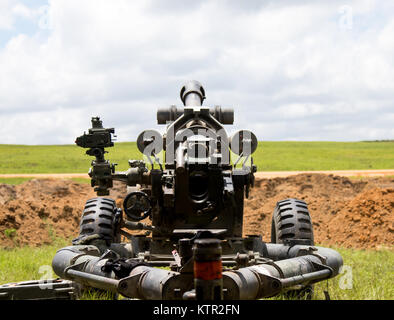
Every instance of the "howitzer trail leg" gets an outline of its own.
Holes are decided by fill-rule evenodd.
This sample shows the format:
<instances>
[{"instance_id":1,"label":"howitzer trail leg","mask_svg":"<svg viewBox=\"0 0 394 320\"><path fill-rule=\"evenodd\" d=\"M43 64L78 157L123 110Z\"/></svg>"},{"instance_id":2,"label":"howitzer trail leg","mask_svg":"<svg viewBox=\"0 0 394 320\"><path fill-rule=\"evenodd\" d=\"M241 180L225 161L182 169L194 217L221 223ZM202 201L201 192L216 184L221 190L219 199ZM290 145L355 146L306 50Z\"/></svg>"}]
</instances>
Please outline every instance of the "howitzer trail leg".
<instances>
[{"instance_id":1,"label":"howitzer trail leg","mask_svg":"<svg viewBox=\"0 0 394 320\"><path fill-rule=\"evenodd\" d=\"M80 295L81 285L73 281L58 279L53 279L51 280L29 281L16 283L12 283L0 286L0 300L74 300Z\"/></svg>"},{"instance_id":2,"label":"howitzer trail leg","mask_svg":"<svg viewBox=\"0 0 394 320\"><path fill-rule=\"evenodd\" d=\"M267 244L268 251L271 256L277 262L274 261L233 271L223 272L224 287L227 289L225 299L243 300L256 299L277 295L286 289L299 284L305 285L333 277L337 275L343 263L341 256L335 251L330 249L304 246L290 246Z\"/></svg>"}]
</instances>

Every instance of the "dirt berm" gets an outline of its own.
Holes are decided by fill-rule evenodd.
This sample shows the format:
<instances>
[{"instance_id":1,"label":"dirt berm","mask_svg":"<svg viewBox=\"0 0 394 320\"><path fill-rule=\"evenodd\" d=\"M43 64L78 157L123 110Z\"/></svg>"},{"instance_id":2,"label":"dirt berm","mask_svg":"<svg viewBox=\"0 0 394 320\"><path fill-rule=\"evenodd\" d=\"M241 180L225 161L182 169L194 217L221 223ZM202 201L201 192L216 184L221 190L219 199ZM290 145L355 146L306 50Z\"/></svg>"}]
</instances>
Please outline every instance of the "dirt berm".
<instances>
[{"instance_id":1,"label":"dirt berm","mask_svg":"<svg viewBox=\"0 0 394 320\"><path fill-rule=\"evenodd\" d=\"M305 200L308 204L314 226L315 242L322 245L329 245L353 248L367 248L392 247L394 242L394 178L366 178L362 180L323 174L301 174L284 178L266 179L258 179L245 205L244 234L262 234L264 241L270 241L271 218L276 202L286 198L296 198ZM69 180L43 179L34 180L15 186L0 184L0 247L11 247L25 245L37 246L50 243L55 236L71 238L77 236L79 229L79 219L86 200L96 196L89 184L79 184ZM125 186L117 183L111 193L111 197L117 200L119 207L125 194Z\"/></svg>"}]
</instances>

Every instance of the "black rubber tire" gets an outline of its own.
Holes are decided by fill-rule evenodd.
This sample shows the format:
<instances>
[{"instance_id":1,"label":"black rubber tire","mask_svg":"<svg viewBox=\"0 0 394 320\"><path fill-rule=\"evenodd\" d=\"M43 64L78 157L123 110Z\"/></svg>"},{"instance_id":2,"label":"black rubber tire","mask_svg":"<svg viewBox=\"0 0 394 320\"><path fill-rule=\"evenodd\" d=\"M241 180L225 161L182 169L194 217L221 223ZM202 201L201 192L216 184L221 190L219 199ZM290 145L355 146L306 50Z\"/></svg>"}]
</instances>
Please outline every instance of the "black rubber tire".
<instances>
[{"instance_id":1,"label":"black rubber tire","mask_svg":"<svg viewBox=\"0 0 394 320\"><path fill-rule=\"evenodd\" d=\"M313 227L310 214L306 202L302 200L294 199L286 199L278 202L275 208L272 219L271 238L271 243L276 243L285 244L289 242L297 243L307 245L314 245Z\"/></svg>"},{"instance_id":2,"label":"black rubber tire","mask_svg":"<svg viewBox=\"0 0 394 320\"><path fill-rule=\"evenodd\" d=\"M106 241L109 246L112 243L120 243L120 235L119 231L121 210L120 213L114 200L107 198L94 198L87 201L84 208L80 223L80 228L79 237L73 240L73 244L90 244L91 241L99 239Z\"/></svg>"},{"instance_id":3,"label":"black rubber tire","mask_svg":"<svg viewBox=\"0 0 394 320\"><path fill-rule=\"evenodd\" d=\"M272 219L271 236L271 243L288 244L292 245L296 244L309 245L313 246L314 242L313 227L308 207L305 201L296 199L286 199L278 202L275 208ZM313 293L313 285L306 285L300 289L294 290L290 290L284 293L285 297L289 299L304 299L311 300Z\"/></svg>"}]
</instances>

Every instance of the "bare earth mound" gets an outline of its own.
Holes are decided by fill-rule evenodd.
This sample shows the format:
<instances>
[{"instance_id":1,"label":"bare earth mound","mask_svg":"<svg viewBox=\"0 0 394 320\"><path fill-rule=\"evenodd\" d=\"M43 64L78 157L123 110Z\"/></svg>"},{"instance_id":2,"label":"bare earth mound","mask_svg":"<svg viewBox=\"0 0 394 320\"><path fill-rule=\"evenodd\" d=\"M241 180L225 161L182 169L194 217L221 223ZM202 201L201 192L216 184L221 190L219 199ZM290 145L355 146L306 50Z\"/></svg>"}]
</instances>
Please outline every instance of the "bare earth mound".
<instances>
[{"instance_id":1,"label":"bare earth mound","mask_svg":"<svg viewBox=\"0 0 394 320\"><path fill-rule=\"evenodd\" d=\"M40 179L38 180L32 180L17 186L0 185L0 246L5 247L12 247L16 245L25 245L38 246L42 244L50 244L54 236L69 238L77 236L79 231L79 222L86 200L97 197L90 185L76 183L70 180L50 179ZM111 196L116 199L121 197L121 193L126 191L124 185L117 185L111 193ZM118 202L118 207L122 204Z\"/></svg>"},{"instance_id":2,"label":"bare earth mound","mask_svg":"<svg viewBox=\"0 0 394 320\"><path fill-rule=\"evenodd\" d=\"M314 226L315 242L320 244L358 248L376 248L382 246L392 246L394 242L394 179L386 178L370 178L358 181L332 175L316 174L302 174L285 178L265 179L258 179L249 199L245 202L244 234L262 234L265 241L270 241L271 218L276 202L288 198L304 199L308 204ZM79 230L79 221L83 207L87 199L95 197L93 190L89 185L79 184L69 180L45 179L30 181L18 186L0 185L0 247L12 247L16 245L29 245L36 246L52 242L53 236L68 237L76 237ZM121 205L121 200L125 195L125 185L116 184L110 195Z\"/></svg>"},{"instance_id":3,"label":"bare earth mound","mask_svg":"<svg viewBox=\"0 0 394 320\"><path fill-rule=\"evenodd\" d=\"M265 179L258 180L245 207L245 217L244 234L262 234L265 241L270 241L271 223L272 214L277 201L289 198L297 198L307 201L314 228L315 243L353 248L377 248L381 246L392 246L394 242L394 179L386 178L371 178L360 180L352 180L348 178L330 175L314 174L304 174L285 178Z\"/></svg>"}]
</instances>

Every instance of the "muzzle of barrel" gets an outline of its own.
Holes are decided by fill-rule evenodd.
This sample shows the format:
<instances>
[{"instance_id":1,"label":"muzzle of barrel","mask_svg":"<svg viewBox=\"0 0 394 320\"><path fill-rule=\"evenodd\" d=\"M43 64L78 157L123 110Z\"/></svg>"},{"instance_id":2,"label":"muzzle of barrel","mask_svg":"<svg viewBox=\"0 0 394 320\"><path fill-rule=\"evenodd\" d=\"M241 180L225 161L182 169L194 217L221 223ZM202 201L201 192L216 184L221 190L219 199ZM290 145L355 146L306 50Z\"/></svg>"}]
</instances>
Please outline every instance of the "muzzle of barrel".
<instances>
[{"instance_id":1,"label":"muzzle of barrel","mask_svg":"<svg viewBox=\"0 0 394 320\"><path fill-rule=\"evenodd\" d=\"M185 106L201 106L203 102L205 99L205 91L202 85L197 81L193 80L186 83L182 88L180 94L181 99Z\"/></svg>"}]
</instances>

